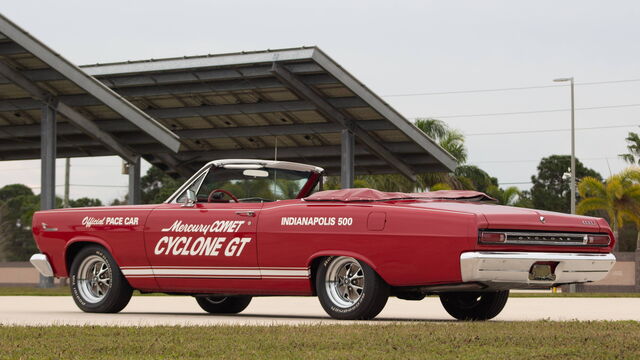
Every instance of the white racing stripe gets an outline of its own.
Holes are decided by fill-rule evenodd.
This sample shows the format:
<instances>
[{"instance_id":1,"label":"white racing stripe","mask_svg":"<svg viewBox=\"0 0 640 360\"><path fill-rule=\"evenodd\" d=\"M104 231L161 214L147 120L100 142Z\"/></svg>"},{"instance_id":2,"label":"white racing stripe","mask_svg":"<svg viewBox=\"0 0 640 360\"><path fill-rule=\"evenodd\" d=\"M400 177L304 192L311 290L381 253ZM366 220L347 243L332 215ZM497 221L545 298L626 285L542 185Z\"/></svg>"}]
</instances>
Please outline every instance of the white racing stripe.
<instances>
[{"instance_id":1,"label":"white racing stripe","mask_svg":"<svg viewBox=\"0 0 640 360\"><path fill-rule=\"evenodd\" d=\"M126 269L122 268L121 270L122 274L126 276L137 275L153 275L153 270L149 268L144 269L140 268L132 269Z\"/></svg>"},{"instance_id":2,"label":"white racing stripe","mask_svg":"<svg viewBox=\"0 0 640 360\"><path fill-rule=\"evenodd\" d=\"M199 267L177 266L168 266L150 267L133 266L120 268L122 272L126 277L135 278L145 278L149 277L164 278L181 278L250 278L299 279L308 279L310 276L308 268L298 267L285 268L267 267L263 268L255 267Z\"/></svg>"},{"instance_id":3,"label":"white racing stripe","mask_svg":"<svg viewBox=\"0 0 640 360\"><path fill-rule=\"evenodd\" d=\"M309 271L308 269L300 270L277 270L261 269L260 272L262 276L292 276L305 277L309 277Z\"/></svg>"},{"instance_id":4,"label":"white racing stripe","mask_svg":"<svg viewBox=\"0 0 640 360\"><path fill-rule=\"evenodd\" d=\"M207 276L205 275L214 276L218 275L223 276L233 276L237 275L242 276L253 276L260 277L260 269L252 270L247 270L243 269L239 270L231 269L162 269L154 268L153 272L156 276L169 275L192 275L201 276L199 275Z\"/></svg>"}]
</instances>

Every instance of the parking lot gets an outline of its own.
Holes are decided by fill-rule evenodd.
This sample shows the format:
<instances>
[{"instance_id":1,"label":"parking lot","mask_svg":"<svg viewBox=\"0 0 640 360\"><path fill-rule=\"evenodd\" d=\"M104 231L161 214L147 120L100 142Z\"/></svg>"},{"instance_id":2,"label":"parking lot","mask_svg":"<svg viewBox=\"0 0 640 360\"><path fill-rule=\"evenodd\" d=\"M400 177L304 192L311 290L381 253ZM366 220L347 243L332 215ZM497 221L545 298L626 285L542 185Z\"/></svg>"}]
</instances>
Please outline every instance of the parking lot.
<instances>
[{"instance_id":1,"label":"parking lot","mask_svg":"<svg viewBox=\"0 0 640 360\"><path fill-rule=\"evenodd\" d=\"M193 298L174 296L134 296L124 311L118 314L90 314L81 312L69 296L2 296L0 300L0 324L9 325L101 325L114 326L137 325L143 326L166 325L279 325L352 323L333 320L328 317L315 297L269 297L255 298L245 311L237 315L212 315L204 313L198 306ZM537 298L510 298L503 312L492 321L532 321L545 319L555 321L584 320L631 320L640 321L640 298ZM390 298L386 307L376 319L366 323L379 324L394 322L416 321L427 322L454 321L443 309L437 297L430 297L420 301L408 301Z\"/></svg>"}]
</instances>

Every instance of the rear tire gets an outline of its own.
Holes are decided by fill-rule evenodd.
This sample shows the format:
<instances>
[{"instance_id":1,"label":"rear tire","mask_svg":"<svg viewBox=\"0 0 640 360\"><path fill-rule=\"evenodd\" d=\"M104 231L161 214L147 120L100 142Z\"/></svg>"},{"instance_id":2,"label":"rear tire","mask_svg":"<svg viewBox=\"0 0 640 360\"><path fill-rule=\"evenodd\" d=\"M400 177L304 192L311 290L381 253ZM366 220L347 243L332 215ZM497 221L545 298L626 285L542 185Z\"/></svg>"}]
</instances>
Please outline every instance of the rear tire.
<instances>
[{"instance_id":1,"label":"rear tire","mask_svg":"<svg viewBox=\"0 0 640 360\"><path fill-rule=\"evenodd\" d=\"M133 290L122 274L116 262L106 249L97 245L91 245L81 249L74 258L70 270L70 286L73 299L79 308L84 312L97 313L117 313L126 307L132 296Z\"/></svg>"},{"instance_id":2,"label":"rear tire","mask_svg":"<svg viewBox=\"0 0 640 360\"><path fill-rule=\"evenodd\" d=\"M365 263L351 257L340 256L342 257L330 257L322 261L316 273L316 289L320 303L324 309L332 318L346 320L365 320L374 318L382 311L389 297L389 287L383 279L370 267Z\"/></svg>"},{"instance_id":3,"label":"rear tire","mask_svg":"<svg viewBox=\"0 0 640 360\"><path fill-rule=\"evenodd\" d=\"M440 295L440 299L443 306L450 315L459 320L474 321L488 320L493 318L499 314L505 306L509 296L509 289L504 291L486 292L468 292L444 293Z\"/></svg>"},{"instance_id":4,"label":"rear tire","mask_svg":"<svg viewBox=\"0 0 640 360\"><path fill-rule=\"evenodd\" d=\"M250 303L253 297L249 296L241 296L223 297L210 296L206 297L196 297L196 300L202 309L209 313L216 314L228 314L239 313L244 310Z\"/></svg>"}]
</instances>

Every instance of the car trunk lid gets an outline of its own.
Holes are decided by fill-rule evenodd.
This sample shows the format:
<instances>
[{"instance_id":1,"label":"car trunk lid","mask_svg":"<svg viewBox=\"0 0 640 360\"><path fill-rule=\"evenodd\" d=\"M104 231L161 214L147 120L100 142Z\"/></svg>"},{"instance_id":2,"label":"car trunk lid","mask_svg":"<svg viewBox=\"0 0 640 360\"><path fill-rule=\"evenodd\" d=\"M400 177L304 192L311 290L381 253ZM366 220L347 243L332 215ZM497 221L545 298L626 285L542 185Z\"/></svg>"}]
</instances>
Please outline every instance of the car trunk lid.
<instances>
[{"instance_id":1,"label":"car trunk lid","mask_svg":"<svg viewBox=\"0 0 640 360\"><path fill-rule=\"evenodd\" d=\"M541 210L487 204L463 202L441 201L418 202L412 205L427 208L473 213L478 216L479 227L489 229L499 229L553 231L560 229L564 231L579 232L587 232L594 233L606 231L600 227L596 218L586 216L566 214Z\"/></svg>"}]
</instances>

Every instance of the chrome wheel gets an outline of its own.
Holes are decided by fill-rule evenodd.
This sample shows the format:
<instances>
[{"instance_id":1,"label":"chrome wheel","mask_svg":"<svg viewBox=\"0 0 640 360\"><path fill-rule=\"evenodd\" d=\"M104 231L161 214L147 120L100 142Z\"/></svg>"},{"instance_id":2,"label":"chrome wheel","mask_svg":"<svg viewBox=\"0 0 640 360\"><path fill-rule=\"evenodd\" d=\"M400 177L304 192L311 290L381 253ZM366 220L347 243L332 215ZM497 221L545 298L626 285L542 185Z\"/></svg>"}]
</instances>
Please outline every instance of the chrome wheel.
<instances>
[{"instance_id":1,"label":"chrome wheel","mask_svg":"<svg viewBox=\"0 0 640 360\"><path fill-rule=\"evenodd\" d=\"M363 294L365 285L364 272L362 267L356 259L349 257L341 257L332 261L327 270L325 280L326 293L333 304L338 307L345 309L351 307L359 301Z\"/></svg>"},{"instance_id":2,"label":"chrome wheel","mask_svg":"<svg viewBox=\"0 0 640 360\"><path fill-rule=\"evenodd\" d=\"M112 272L110 267L106 260L100 256L96 255L92 255L85 258L79 266L78 271L77 287L81 297L86 301L90 303L97 303L103 300L111 289L112 283Z\"/></svg>"}]
</instances>

